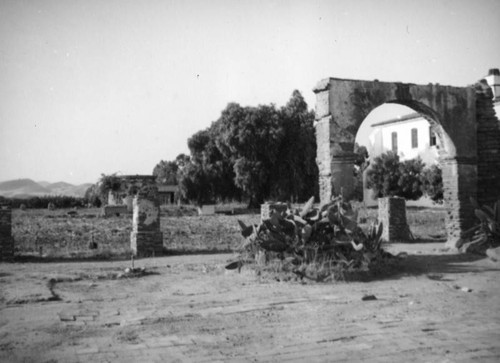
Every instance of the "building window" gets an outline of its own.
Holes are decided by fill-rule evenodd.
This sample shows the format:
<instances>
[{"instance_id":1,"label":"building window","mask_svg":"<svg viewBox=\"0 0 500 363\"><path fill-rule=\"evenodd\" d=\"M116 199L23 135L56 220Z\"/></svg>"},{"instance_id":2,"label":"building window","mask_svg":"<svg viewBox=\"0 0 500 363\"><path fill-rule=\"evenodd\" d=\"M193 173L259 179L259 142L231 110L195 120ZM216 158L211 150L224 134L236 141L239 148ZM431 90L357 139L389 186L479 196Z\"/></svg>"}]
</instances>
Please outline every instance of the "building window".
<instances>
[{"instance_id":1,"label":"building window","mask_svg":"<svg viewBox=\"0 0 500 363\"><path fill-rule=\"evenodd\" d=\"M414 129L411 129L411 138L412 148L418 148L418 130L416 128L412 128Z\"/></svg>"},{"instance_id":2,"label":"building window","mask_svg":"<svg viewBox=\"0 0 500 363\"><path fill-rule=\"evenodd\" d=\"M431 126L429 129L430 140L429 145L432 146L436 146L437 142L436 134L433 131Z\"/></svg>"},{"instance_id":3,"label":"building window","mask_svg":"<svg viewBox=\"0 0 500 363\"><path fill-rule=\"evenodd\" d=\"M396 154L398 153L397 136L397 132L393 132L391 133L392 143L392 151Z\"/></svg>"}]
</instances>

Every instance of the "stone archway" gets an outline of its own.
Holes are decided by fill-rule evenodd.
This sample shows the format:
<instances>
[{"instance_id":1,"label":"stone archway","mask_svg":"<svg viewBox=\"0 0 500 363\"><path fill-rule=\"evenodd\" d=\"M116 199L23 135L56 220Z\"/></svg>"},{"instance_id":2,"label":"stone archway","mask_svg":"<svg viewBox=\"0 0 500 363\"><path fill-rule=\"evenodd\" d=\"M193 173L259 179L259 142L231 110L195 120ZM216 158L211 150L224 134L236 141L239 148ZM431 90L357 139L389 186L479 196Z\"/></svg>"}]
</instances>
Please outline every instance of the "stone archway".
<instances>
[{"instance_id":1,"label":"stone archway","mask_svg":"<svg viewBox=\"0 0 500 363\"><path fill-rule=\"evenodd\" d=\"M396 103L410 107L426 118L431 124L441 143L440 161L443 169L444 197L448 213L446 224L449 244L453 246L461 236L474 222L474 211L469 197L477 197L478 177L476 107L476 91L471 87L462 88L429 84L422 85L328 78L320 81L314 89L317 98L316 111L317 162L319 170L320 197L322 202L330 200L332 196L342 193L348 200L353 192L353 166L355 137L362 122L373 109L385 103Z\"/></svg>"}]
</instances>

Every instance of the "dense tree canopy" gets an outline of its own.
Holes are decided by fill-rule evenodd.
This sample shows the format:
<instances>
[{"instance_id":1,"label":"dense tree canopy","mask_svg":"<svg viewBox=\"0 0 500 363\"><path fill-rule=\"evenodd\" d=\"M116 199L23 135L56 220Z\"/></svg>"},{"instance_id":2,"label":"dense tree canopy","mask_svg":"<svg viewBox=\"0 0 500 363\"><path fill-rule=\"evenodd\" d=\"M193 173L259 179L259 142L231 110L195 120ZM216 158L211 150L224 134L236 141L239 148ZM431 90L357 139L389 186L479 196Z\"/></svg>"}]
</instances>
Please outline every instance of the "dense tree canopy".
<instances>
[{"instance_id":1,"label":"dense tree canopy","mask_svg":"<svg viewBox=\"0 0 500 363\"><path fill-rule=\"evenodd\" d=\"M294 91L290 100L283 108L277 109L275 105L260 105L256 107L243 107L236 103L229 103L220 116L210 127L194 134L188 141L190 152L190 159L185 159L184 168L176 174L184 197L200 204L216 200L238 200L245 199L252 206L256 206L268 199L303 201L318 193L318 173L315 160L316 152L316 142L314 132L314 113L307 110L307 105L300 92ZM162 168L168 171L174 168L167 162L163 162L165 167L159 166L158 176Z\"/></svg>"},{"instance_id":2,"label":"dense tree canopy","mask_svg":"<svg viewBox=\"0 0 500 363\"><path fill-rule=\"evenodd\" d=\"M218 121L218 145L225 159L231 162L235 174L234 181L235 185L242 190L244 194L249 200L249 204L253 206L260 204L270 194L272 181L272 174L276 172L274 168L277 163L279 155L279 148L284 137L284 132L278 112L273 105L243 108L235 104L230 104L222 113L221 117Z\"/></svg>"},{"instance_id":3,"label":"dense tree canopy","mask_svg":"<svg viewBox=\"0 0 500 363\"><path fill-rule=\"evenodd\" d=\"M153 171L153 175L157 178L156 180L158 184L167 185L179 185L179 174L184 167L188 164L190 160L190 156L184 154L180 154L172 161L166 161L162 160L154 167Z\"/></svg>"},{"instance_id":4,"label":"dense tree canopy","mask_svg":"<svg viewBox=\"0 0 500 363\"><path fill-rule=\"evenodd\" d=\"M398 183L400 175L399 172L399 157L395 152L390 151L374 158L370 167L367 173L367 187L374 191L374 197L378 198L382 197L398 195L399 188Z\"/></svg>"},{"instance_id":5,"label":"dense tree canopy","mask_svg":"<svg viewBox=\"0 0 500 363\"><path fill-rule=\"evenodd\" d=\"M424 169L425 165L420 158L415 158L417 159L412 159L403 161L399 166L400 173L400 177L398 181L399 191L398 196L402 197L408 200L417 200L423 195L422 180L422 173Z\"/></svg>"},{"instance_id":6,"label":"dense tree canopy","mask_svg":"<svg viewBox=\"0 0 500 363\"><path fill-rule=\"evenodd\" d=\"M153 170L153 175L156 176L156 180L158 184L169 185L178 185L178 176L179 168L178 164L174 161L162 161L157 164Z\"/></svg>"},{"instance_id":7,"label":"dense tree canopy","mask_svg":"<svg viewBox=\"0 0 500 363\"><path fill-rule=\"evenodd\" d=\"M316 161L316 142L314 126L314 113L307 110L307 104L299 91L295 90L289 102L281 109L280 116L283 127L284 135L280 147L278 162L275 175L277 179L273 184L273 195L279 197L278 199L297 201L303 201L319 193L318 188L318 171Z\"/></svg>"},{"instance_id":8,"label":"dense tree canopy","mask_svg":"<svg viewBox=\"0 0 500 363\"><path fill-rule=\"evenodd\" d=\"M408 200L417 200L423 195L422 188L422 179L421 174L425 165L420 158L408 160L400 162L398 155L391 151L380 155L374 159L367 174L367 187L373 189L375 198L391 196L397 196L402 197Z\"/></svg>"}]
</instances>

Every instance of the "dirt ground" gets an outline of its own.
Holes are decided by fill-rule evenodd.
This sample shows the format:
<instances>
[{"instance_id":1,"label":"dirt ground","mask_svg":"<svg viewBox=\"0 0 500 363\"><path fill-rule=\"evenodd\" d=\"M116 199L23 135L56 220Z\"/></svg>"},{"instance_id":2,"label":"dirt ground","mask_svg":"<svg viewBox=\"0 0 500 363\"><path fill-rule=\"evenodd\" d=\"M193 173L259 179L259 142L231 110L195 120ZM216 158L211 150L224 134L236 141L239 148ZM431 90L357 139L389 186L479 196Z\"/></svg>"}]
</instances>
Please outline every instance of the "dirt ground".
<instances>
[{"instance_id":1,"label":"dirt ground","mask_svg":"<svg viewBox=\"0 0 500 363\"><path fill-rule=\"evenodd\" d=\"M135 261L135 267L143 267L152 274L136 278L120 276L131 262L0 263L0 362L279 362L285 361L310 362L364 361L373 362L500 362L500 262L442 251L443 243L395 244L388 247L389 252L408 252L400 272L386 278L368 282L343 282L323 284L297 281L284 282L258 275L250 269L227 271L223 268L231 254L161 257ZM375 299L362 299L373 294Z\"/></svg>"}]
</instances>

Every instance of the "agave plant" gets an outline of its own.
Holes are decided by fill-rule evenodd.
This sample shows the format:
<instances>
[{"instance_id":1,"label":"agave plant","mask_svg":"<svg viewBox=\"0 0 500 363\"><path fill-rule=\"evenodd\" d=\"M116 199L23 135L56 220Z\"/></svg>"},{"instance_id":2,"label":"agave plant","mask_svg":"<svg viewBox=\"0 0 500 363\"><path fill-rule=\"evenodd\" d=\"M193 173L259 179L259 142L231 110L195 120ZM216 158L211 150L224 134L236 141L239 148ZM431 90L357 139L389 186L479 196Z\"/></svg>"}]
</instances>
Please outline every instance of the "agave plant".
<instances>
[{"instance_id":1,"label":"agave plant","mask_svg":"<svg viewBox=\"0 0 500 363\"><path fill-rule=\"evenodd\" d=\"M371 252L375 252L380 250L381 248L383 228L383 224L380 222L377 227L377 223L372 223L372 224L367 235L367 239L365 243L366 248Z\"/></svg>"},{"instance_id":2,"label":"agave plant","mask_svg":"<svg viewBox=\"0 0 500 363\"><path fill-rule=\"evenodd\" d=\"M235 266L241 267L241 263L250 261L263 254L267 256L267 260L276 258L285 263L291 262L293 266L293 272L303 277L308 277L307 272L311 269L304 266L315 266L316 272L313 279L322 281L327 277L328 273L343 276L343 271L359 268L367 269L374 259L381 256L381 246L382 224L372 225L367 235L357 224L357 212L339 196L334 198L331 202L314 208L314 197L310 198L301 209L280 208L281 211L272 211L270 216L259 225L249 226L238 220L245 242L241 245L239 263L232 263L227 266L228 269Z\"/></svg>"},{"instance_id":3,"label":"agave plant","mask_svg":"<svg viewBox=\"0 0 500 363\"><path fill-rule=\"evenodd\" d=\"M470 252L468 251L483 253L488 248L500 245L500 200L494 204L493 208L488 206L480 206L475 199L471 198L471 202L475 210L475 216L479 219L479 223L464 233L459 244L464 252Z\"/></svg>"}]
</instances>

